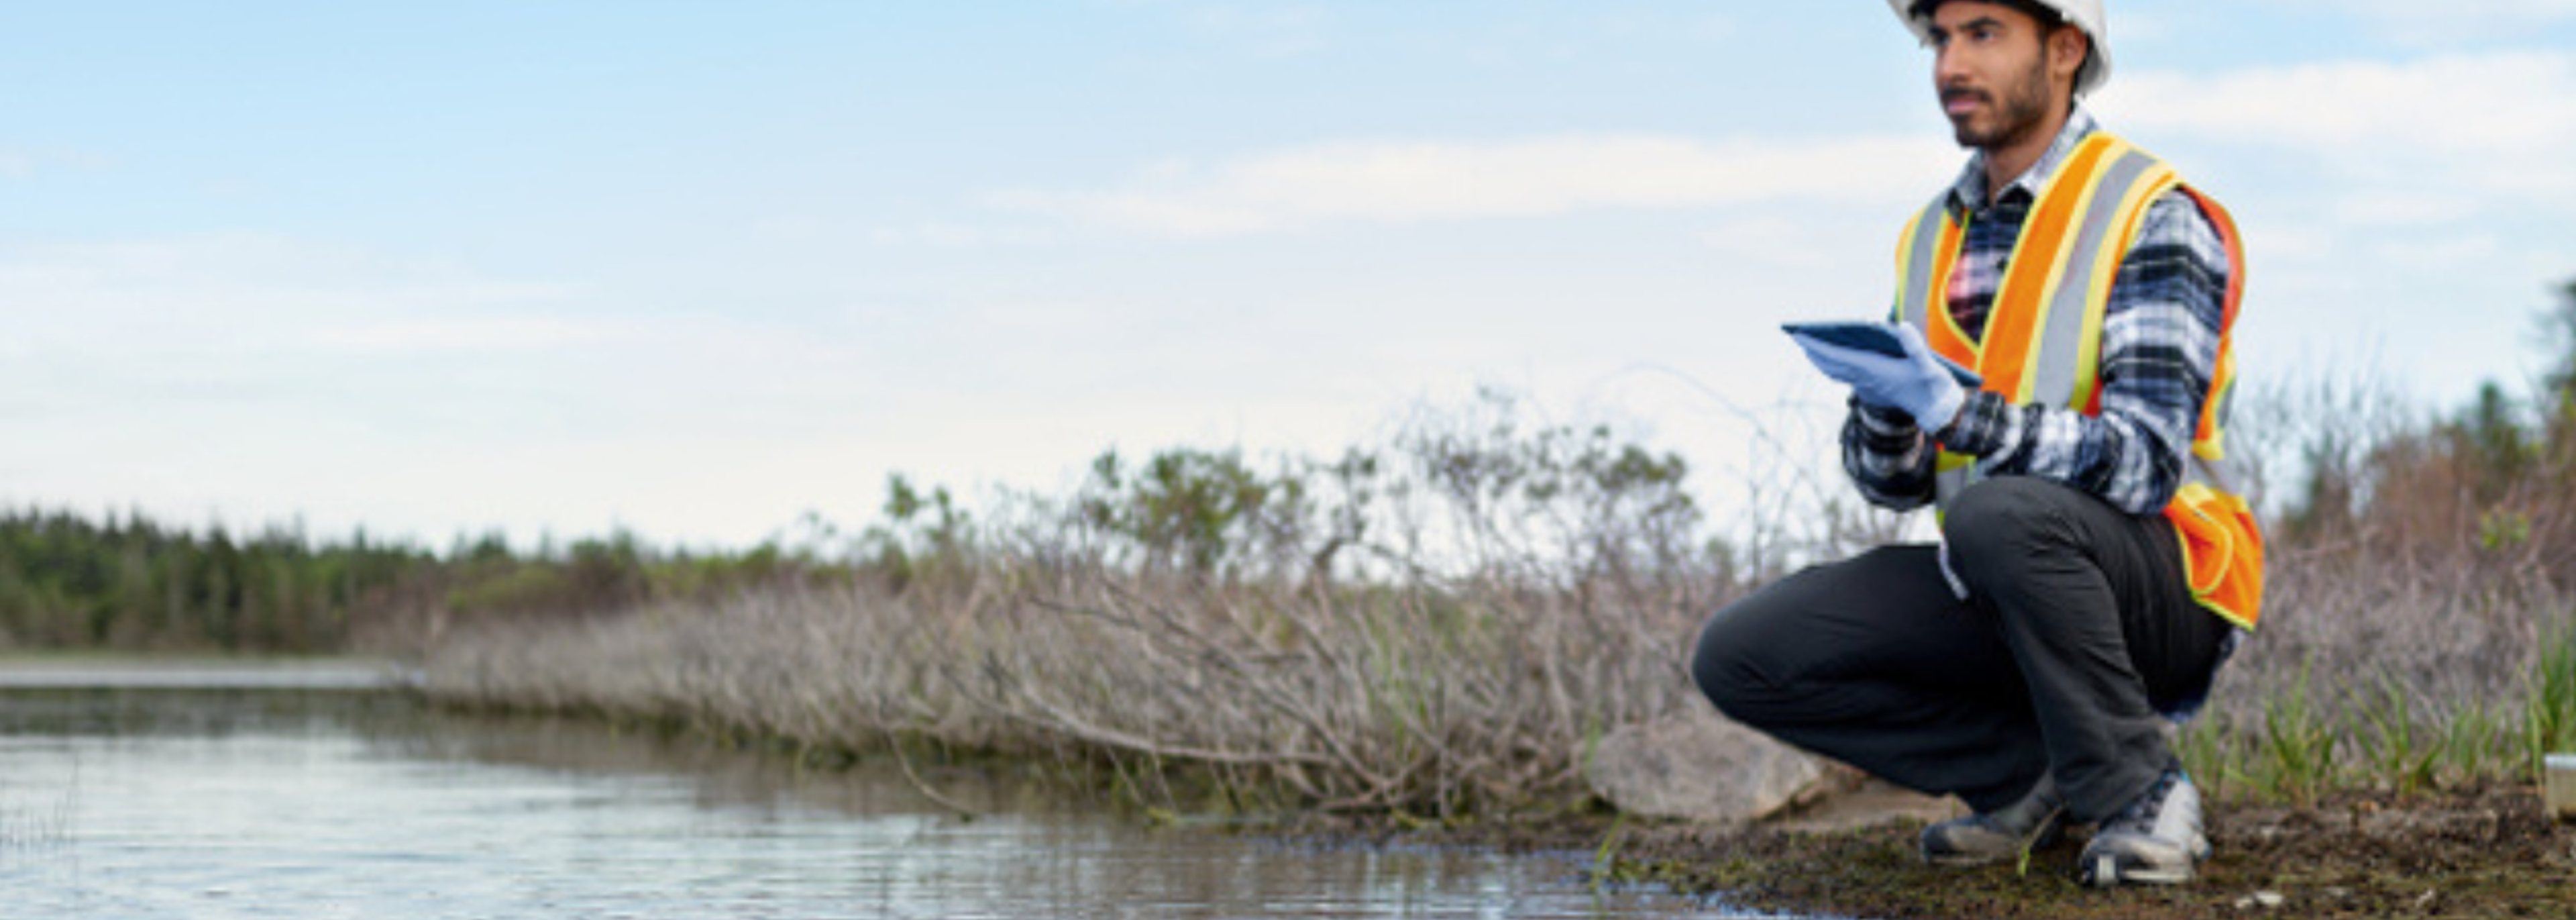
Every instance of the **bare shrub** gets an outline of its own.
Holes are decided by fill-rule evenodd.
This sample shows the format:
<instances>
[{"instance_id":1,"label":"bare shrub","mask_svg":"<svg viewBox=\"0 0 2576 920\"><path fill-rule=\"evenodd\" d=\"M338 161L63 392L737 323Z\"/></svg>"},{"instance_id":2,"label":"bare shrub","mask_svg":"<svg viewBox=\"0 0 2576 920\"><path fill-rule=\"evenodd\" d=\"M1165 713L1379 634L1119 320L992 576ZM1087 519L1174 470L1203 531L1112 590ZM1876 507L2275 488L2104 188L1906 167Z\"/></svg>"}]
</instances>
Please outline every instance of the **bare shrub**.
<instances>
[{"instance_id":1,"label":"bare shrub","mask_svg":"<svg viewBox=\"0 0 2576 920\"><path fill-rule=\"evenodd\" d=\"M2266 432L2256 455L2272 489L2295 473L2297 486L2272 495L2265 621L2223 675L2212 708L2223 739L2221 758L2241 771L2281 770L2285 744L2273 724L2286 714L2328 730L2324 761L2355 772L2340 782L2407 788L2427 778L2427 764L2445 764L2453 780L2474 781L2516 775L2529 753L2516 737L2489 737L2533 707L2532 678L2576 604L2576 452L2563 449L2558 417L2522 421L2493 386L2454 418L2425 420L2372 373L2258 391L2237 430ZM2417 739L2445 739L2456 750L2438 751Z\"/></svg>"},{"instance_id":2,"label":"bare shrub","mask_svg":"<svg viewBox=\"0 0 2576 920\"><path fill-rule=\"evenodd\" d=\"M853 577L737 594L722 602L654 605L623 617L490 628L447 638L427 659L428 692L450 701L663 718L835 747L869 749L899 737L1137 768L1151 776L1182 766L1201 772L1237 809L1321 808L1445 815L1579 799L1583 752L1605 730L1700 704L1682 668L1693 633L1708 612L1795 567L1896 538L1919 524L1861 506L1833 471L1777 447L1833 434L1772 438L1743 469L1745 499L1715 523L1684 487L1687 466L1595 426L1539 424L1508 395L1488 393L1467 406L1416 413L1382 444L1323 461L1177 449L1133 460L1107 454L1071 499L1007 494L971 519L946 496L894 482L885 522L865 535ZM2252 461L2271 536L2268 610L2184 746L2215 782L2270 795L2306 795L2335 782L2433 782L2436 751L2454 780L2505 776L2526 756L2533 668L2576 603L2576 441L2557 426L2504 438L2474 422L2425 422L2371 375L2248 393L2232 448Z\"/></svg>"},{"instance_id":3,"label":"bare shrub","mask_svg":"<svg viewBox=\"0 0 2576 920\"><path fill-rule=\"evenodd\" d=\"M651 607L622 618L496 629L452 638L426 659L427 691L439 699L658 718L863 749L900 734L974 747L1196 765L1246 806L1405 810L1443 815L1575 794L1584 747L1607 729L1694 704L1682 657L1702 615L1743 590L1736 551L1699 541L1702 525L1679 458L1621 441L1608 426L1531 425L1510 397L1489 393L1468 409L1416 416L1386 446L1325 462L1282 460L1268 473L1236 455L1174 450L1131 465L1107 454L1072 503L1023 496L975 523L898 480L886 524L869 535L875 578L736 596L723 604Z\"/></svg>"}]
</instances>

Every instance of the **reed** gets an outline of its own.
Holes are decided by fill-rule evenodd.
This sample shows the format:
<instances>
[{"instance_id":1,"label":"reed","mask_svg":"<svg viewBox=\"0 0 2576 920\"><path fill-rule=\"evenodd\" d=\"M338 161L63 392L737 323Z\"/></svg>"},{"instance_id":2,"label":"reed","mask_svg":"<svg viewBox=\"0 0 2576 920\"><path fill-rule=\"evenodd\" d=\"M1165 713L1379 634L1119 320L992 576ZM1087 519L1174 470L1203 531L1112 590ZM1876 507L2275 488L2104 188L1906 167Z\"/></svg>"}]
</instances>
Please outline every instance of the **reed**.
<instances>
[{"instance_id":1,"label":"reed","mask_svg":"<svg viewBox=\"0 0 2576 920\"><path fill-rule=\"evenodd\" d=\"M2543 777L2543 755L2576 751L2576 617L2568 617L2547 630L2532 673L2524 711L2526 768L2535 783Z\"/></svg>"}]
</instances>

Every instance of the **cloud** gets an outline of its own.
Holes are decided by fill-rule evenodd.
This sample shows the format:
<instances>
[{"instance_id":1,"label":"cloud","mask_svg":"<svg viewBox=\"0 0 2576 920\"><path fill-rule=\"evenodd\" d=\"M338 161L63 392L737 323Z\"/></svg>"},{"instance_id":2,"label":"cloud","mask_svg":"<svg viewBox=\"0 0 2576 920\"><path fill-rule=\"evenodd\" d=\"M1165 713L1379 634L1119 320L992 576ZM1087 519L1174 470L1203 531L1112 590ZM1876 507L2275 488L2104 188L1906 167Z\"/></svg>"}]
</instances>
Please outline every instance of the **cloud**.
<instances>
[{"instance_id":1,"label":"cloud","mask_svg":"<svg viewBox=\"0 0 2576 920\"><path fill-rule=\"evenodd\" d=\"M452 351L480 341L489 347L518 348L530 341L561 343L572 332L557 322L528 319L525 314L561 303L577 291L567 284L494 279L457 266L392 258L354 248L251 232L19 247L0 261L0 314L15 337L55 351L111 351L121 354L268 354L349 349Z\"/></svg>"},{"instance_id":2,"label":"cloud","mask_svg":"<svg viewBox=\"0 0 2576 920\"><path fill-rule=\"evenodd\" d=\"M1545 216L1601 208L1650 209L1698 208L1795 199L1873 204L1913 197L1956 166L1958 153L1938 137L1854 137L1801 141L1737 140L1717 142L1658 136L1577 136L1500 142L1340 142L1245 156L1207 166L1178 162L1156 166L1115 190L1087 192L1006 191L989 197L993 206L1138 231L1191 236L1247 234L1342 222L1383 223Z\"/></svg>"},{"instance_id":3,"label":"cloud","mask_svg":"<svg viewBox=\"0 0 2576 920\"><path fill-rule=\"evenodd\" d=\"M1852 263L1854 253L1874 253L1876 249L1852 247L1852 229L1809 213L1795 213L1796 209L1782 208L1773 213L1756 213L1729 220L1699 234L1698 241L1713 251L1741 258L1750 264L1768 266L1778 269L1806 271L1829 271ZM1878 226L1885 221L1869 220L1870 230L1858 235L1874 246L1879 239L1869 232L1882 231L1891 238L1896 231Z\"/></svg>"},{"instance_id":4,"label":"cloud","mask_svg":"<svg viewBox=\"0 0 2576 920\"><path fill-rule=\"evenodd\" d=\"M1218 3L1194 6L1187 12L1193 25L1204 33L1222 39L1241 43L1262 57L1288 57L1312 53L1325 48L1332 17L1320 8L1304 5Z\"/></svg>"},{"instance_id":5,"label":"cloud","mask_svg":"<svg viewBox=\"0 0 2576 920\"><path fill-rule=\"evenodd\" d=\"M2568 265L2564 232L2576 195L2576 105L2576 52L2526 50L2326 61L2197 73L2143 72L2116 81L2096 104L2106 122L2176 156L2234 205L2244 226L2263 305L2242 328L2250 354L2308 345L2323 331L2411 344L2403 372L2440 401L2463 398L2480 379L2511 373L2514 329L2523 327L2535 283L2563 277Z\"/></svg>"},{"instance_id":6,"label":"cloud","mask_svg":"<svg viewBox=\"0 0 2576 920\"><path fill-rule=\"evenodd\" d=\"M32 179L40 174L64 170L98 170L108 168L111 161L106 157L82 150L59 148L32 149L12 146L0 146L0 179L15 180Z\"/></svg>"},{"instance_id":7,"label":"cloud","mask_svg":"<svg viewBox=\"0 0 2576 920\"><path fill-rule=\"evenodd\" d=\"M1291 58L1326 50L1337 23L1336 11L1325 5L1312 3L1250 2L1243 0L1107 0L1110 7L1142 12L1180 25L1199 41L1221 44L1233 52L1258 58Z\"/></svg>"},{"instance_id":8,"label":"cloud","mask_svg":"<svg viewBox=\"0 0 2576 920\"><path fill-rule=\"evenodd\" d=\"M2576 0L2482 0L2472 3L2426 3L2421 0L2268 0L2270 4L2304 12L2356 16L2370 23L2394 40L2422 45L2468 40L2527 38L2529 29L2576 20Z\"/></svg>"},{"instance_id":9,"label":"cloud","mask_svg":"<svg viewBox=\"0 0 2576 920\"><path fill-rule=\"evenodd\" d=\"M2224 144L2265 146L2310 153L2347 171L2434 185L2460 184L2494 193L2576 192L2576 158L2567 155L2576 138L2576 55L2552 52L2511 52L2481 55L2448 55L2406 62L2346 61L2206 74L2141 73L2116 82L2096 105L2124 128L2191 133Z\"/></svg>"},{"instance_id":10,"label":"cloud","mask_svg":"<svg viewBox=\"0 0 2576 920\"><path fill-rule=\"evenodd\" d=\"M604 520L618 506L677 514L707 469L681 457L817 438L861 421L896 392L877 368L886 349L846 326L817 326L757 310L652 309L627 290L500 277L473 267L274 235L222 234L10 248L0 262L0 410L13 444L0 468L0 498L142 500L158 508L308 509L384 523L366 508L411 507L392 520L462 526L494 506L564 507L563 489L594 490L603 476L637 486L632 492L600 495L581 520ZM520 455L595 457L625 453L620 463L507 471L496 465L488 496L455 478L459 459ZM347 485L354 481L405 484L380 496Z\"/></svg>"},{"instance_id":11,"label":"cloud","mask_svg":"<svg viewBox=\"0 0 2576 920\"><path fill-rule=\"evenodd\" d=\"M2370 143L2443 149L2527 149L2563 141L2576 132L2576 109L2566 103L2576 84L2576 58L2563 53L2509 52L2493 54L2440 56L2411 62L2355 61L2318 63L2200 75L2162 72L2133 75L2103 97L2118 102L2127 115L2159 126L2301 145Z\"/></svg>"},{"instance_id":12,"label":"cloud","mask_svg":"<svg viewBox=\"0 0 2576 920\"><path fill-rule=\"evenodd\" d=\"M1053 245L1064 241L1060 229L1024 225L980 224L949 221L930 221L908 225L871 227L861 235L872 244L880 246L916 246L953 249L965 249L1004 246L1032 247Z\"/></svg>"},{"instance_id":13,"label":"cloud","mask_svg":"<svg viewBox=\"0 0 2576 920\"><path fill-rule=\"evenodd\" d=\"M606 344L619 337L617 328L604 322L547 316L462 316L405 318L333 326L312 332L308 340L317 346L340 353L358 352L369 353L537 351Z\"/></svg>"}]
</instances>

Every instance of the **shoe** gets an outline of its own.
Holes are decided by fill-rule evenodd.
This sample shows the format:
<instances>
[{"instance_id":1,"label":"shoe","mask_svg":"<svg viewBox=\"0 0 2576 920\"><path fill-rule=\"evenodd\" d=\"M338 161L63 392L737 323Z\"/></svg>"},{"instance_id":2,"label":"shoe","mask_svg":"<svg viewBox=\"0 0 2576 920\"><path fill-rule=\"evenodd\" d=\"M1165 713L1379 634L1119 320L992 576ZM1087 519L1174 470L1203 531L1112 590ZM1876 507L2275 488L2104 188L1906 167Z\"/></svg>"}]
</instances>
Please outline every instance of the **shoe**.
<instances>
[{"instance_id":1,"label":"shoe","mask_svg":"<svg viewBox=\"0 0 2576 920\"><path fill-rule=\"evenodd\" d=\"M2062 835L2066 819L2065 803L2051 778L2044 774L2035 787L2021 799L1993 812L1948 820L1928 826L1921 835L1921 857L1931 865L1957 867L1982 865L2019 857L2024 851L2044 849L2055 844Z\"/></svg>"},{"instance_id":2,"label":"shoe","mask_svg":"<svg viewBox=\"0 0 2576 920\"><path fill-rule=\"evenodd\" d=\"M2104 824L2078 858L2084 885L2105 888L2125 884L2182 884L2193 880L2197 863L2210 857L2211 847L2202 831L2201 797L2188 775L2179 767L2168 768L2148 791Z\"/></svg>"}]
</instances>

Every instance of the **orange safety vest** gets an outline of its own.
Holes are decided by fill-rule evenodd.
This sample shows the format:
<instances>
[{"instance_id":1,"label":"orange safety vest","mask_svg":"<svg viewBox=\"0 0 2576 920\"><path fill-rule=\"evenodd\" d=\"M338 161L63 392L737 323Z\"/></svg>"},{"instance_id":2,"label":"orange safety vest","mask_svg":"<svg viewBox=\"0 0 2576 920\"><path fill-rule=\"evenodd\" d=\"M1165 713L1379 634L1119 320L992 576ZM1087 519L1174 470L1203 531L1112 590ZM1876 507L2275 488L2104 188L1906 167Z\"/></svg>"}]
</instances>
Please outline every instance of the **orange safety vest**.
<instances>
[{"instance_id":1,"label":"orange safety vest","mask_svg":"<svg viewBox=\"0 0 2576 920\"><path fill-rule=\"evenodd\" d=\"M2190 194L2218 230L2230 262L2214 378L2203 404L2183 483L2163 512L2177 529L2193 594L2204 607L2250 631L2259 619L2264 544L2249 504L2228 487L2233 472L2224 452L2224 424L2236 371L2231 339L2246 272L2239 235L2230 215L2213 199L2182 183L2172 167L2111 134L2097 131L2080 142L2035 200L1993 302L1982 341L1971 340L1950 315L1947 292L1966 231L1944 193L1910 222L1898 250L1897 318L1918 325L1936 351L1982 374L1984 390L2001 394L2013 404L2060 406L2099 416L2101 332L2111 288L2152 202L2169 189ZM1935 500L1941 510L1980 476L1975 458L1942 450L1937 458Z\"/></svg>"}]
</instances>

